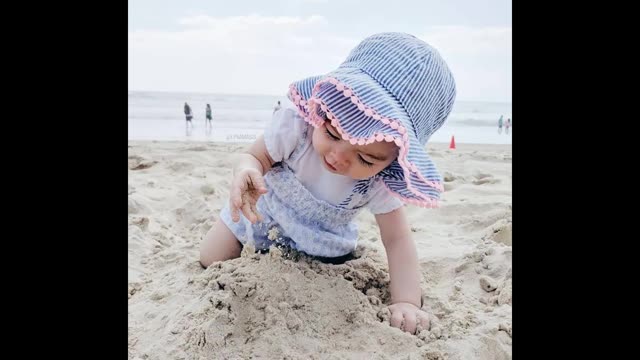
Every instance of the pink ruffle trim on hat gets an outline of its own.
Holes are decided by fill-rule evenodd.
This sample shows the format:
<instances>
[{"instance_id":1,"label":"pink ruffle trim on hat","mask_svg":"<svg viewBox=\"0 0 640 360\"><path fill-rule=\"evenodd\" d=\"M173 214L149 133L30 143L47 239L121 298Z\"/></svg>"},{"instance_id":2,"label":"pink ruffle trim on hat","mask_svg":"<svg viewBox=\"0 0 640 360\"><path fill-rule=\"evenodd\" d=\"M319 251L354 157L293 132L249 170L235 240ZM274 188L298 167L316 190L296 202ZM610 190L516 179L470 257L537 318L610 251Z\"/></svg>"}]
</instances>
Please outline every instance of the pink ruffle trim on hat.
<instances>
[{"instance_id":1,"label":"pink ruffle trim on hat","mask_svg":"<svg viewBox=\"0 0 640 360\"><path fill-rule=\"evenodd\" d=\"M317 93L321 84L328 82L335 86L336 90L342 92L345 97L349 97L354 105L367 116L379 121L402 134L402 137L377 133L368 138L359 138L351 136L344 131L340 125L340 120L331 112L323 101L313 96L307 100L300 95L294 85L290 85L290 97L304 120L316 128L320 127L326 121L317 114L316 107L320 106L321 110L325 112L332 125L338 130L344 140L348 140L353 145L357 144L362 145L383 141L395 143L399 148L398 162L404 171L405 181L409 190L418 197L424 200L419 200L405 197L390 190L386 184L384 185L391 194L407 203L422 207L432 208L440 206L438 199L426 196L415 189L411 184L410 172L415 173L419 179L440 192L445 190L441 183L425 179L414 164L408 161L407 156L409 149L409 136L403 125L398 121L380 115L372 108L365 105L353 92L347 85L332 77L328 77L316 83L312 93Z\"/></svg>"}]
</instances>

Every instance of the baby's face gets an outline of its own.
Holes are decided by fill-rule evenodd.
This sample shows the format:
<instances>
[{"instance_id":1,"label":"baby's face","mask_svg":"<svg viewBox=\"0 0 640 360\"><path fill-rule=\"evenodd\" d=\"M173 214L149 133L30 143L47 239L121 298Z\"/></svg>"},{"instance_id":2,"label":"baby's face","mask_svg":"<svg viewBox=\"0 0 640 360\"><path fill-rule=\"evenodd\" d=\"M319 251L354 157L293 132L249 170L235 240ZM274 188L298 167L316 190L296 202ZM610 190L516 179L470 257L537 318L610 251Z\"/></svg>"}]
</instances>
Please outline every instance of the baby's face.
<instances>
[{"instance_id":1,"label":"baby's face","mask_svg":"<svg viewBox=\"0 0 640 360\"><path fill-rule=\"evenodd\" d=\"M384 169L393 161L397 158L398 152L398 147L392 142L376 142L364 145L353 145L348 141L343 139L338 131L331 125L328 120L321 127L315 128L312 139L312 143L315 150L319 155L324 165L330 172L356 179L366 179L378 173Z\"/></svg>"}]
</instances>

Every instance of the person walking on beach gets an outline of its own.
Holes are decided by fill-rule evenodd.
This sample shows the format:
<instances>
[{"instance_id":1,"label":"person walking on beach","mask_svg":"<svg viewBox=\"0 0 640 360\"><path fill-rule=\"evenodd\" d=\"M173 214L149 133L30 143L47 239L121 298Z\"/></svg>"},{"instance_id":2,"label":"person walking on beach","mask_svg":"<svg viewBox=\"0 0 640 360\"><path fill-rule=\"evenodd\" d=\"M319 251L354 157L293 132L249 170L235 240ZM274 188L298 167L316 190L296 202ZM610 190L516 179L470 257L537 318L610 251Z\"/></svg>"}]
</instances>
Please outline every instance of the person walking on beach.
<instances>
[{"instance_id":1,"label":"person walking on beach","mask_svg":"<svg viewBox=\"0 0 640 360\"><path fill-rule=\"evenodd\" d=\"M501 134L503 125L503 115L500 115L500 117L498 121L498 133Z\"/></svg>"},{"instance_id":2,"label":"person walking on beach","mask_svg":"<svg viewBox=\"0 0 640 360\"><path fill-rule=\"evenodd\" d=\"M511 120L512 119L508 118L505 124L505 134L509 134L509 129L511 125Z\"/></svg>"},{"instance_id":3,"label":"person walking on beach","mask_svg":"<svg viewBox=\"0 0 640 360\"><path fill-rule=\"evenodd\" d=\"M277 101L277 103L275 107L274 106L273 114L274 114L279 110L281 109L281 105L280 101Z\"/></svg>"}]
</instances>

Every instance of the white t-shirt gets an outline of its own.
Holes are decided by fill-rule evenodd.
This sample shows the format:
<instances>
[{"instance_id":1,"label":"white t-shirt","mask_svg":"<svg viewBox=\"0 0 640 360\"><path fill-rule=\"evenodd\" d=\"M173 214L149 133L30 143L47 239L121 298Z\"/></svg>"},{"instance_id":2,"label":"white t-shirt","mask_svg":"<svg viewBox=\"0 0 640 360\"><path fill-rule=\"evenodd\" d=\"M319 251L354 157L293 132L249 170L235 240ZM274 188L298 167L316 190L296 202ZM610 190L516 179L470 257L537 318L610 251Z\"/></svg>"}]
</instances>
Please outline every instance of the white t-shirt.
<instances>
[{"instance_id":1,"label":"white t-shirt","mask_svg":"<svg viewBox=\"0 0 640 360\"><path fill-rule=\"evenodd\" d=\"M265 129L264 137L267 150L272 159L276 162L286 160L298 179L316 198L327 202L333 205L337 205L347 199L352 192L357 181L348 177L332 173L324 167L321 159L314 149L311 140L313 128L308 130L307 139L303 138L304 129L311 126L303 120L292 102L285 100L282 110L275 113L271 122ZM404 205L401 201L390 194L381 181L376 181L371 189L372 198L366 206L373 214L382 214L390 212ZM302 154L295 159L289 158L299 144L303 144Z\"/></svg>"}]
</instances>

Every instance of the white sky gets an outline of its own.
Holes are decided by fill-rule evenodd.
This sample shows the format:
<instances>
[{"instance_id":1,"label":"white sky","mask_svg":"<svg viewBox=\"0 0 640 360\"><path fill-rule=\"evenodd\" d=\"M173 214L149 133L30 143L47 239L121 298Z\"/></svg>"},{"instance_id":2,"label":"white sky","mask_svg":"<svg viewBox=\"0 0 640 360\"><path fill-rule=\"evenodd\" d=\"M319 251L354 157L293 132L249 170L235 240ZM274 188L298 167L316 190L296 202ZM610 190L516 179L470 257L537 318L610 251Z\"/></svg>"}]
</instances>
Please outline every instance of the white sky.
<instances>
[{"instance_id":1,"label":"white sky","mask_svg":"<svg viewBox=\"0 0 640 360\"><path fill-rule=\"evenodd\" d=\"M374 0L366 1L344 0L217 1L197 0L174 1L150 0L129 0L129 90L202 92L213 93L283 95L291 82L307 76L325 73L335 69L358 42L371 34L388 31L399 31L411 33L437 48L449 65L456 80L459 100L511 102L512 57L511 0L457 0L435 1L413 0Z\"/></svg>"}]
</instances>

